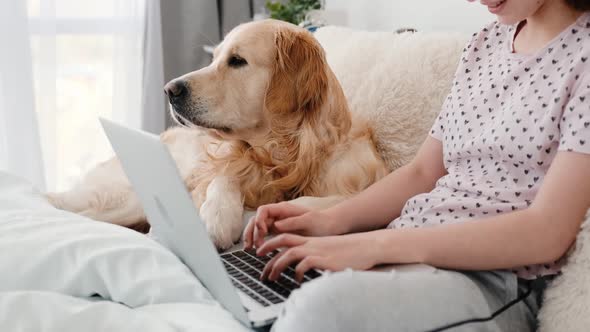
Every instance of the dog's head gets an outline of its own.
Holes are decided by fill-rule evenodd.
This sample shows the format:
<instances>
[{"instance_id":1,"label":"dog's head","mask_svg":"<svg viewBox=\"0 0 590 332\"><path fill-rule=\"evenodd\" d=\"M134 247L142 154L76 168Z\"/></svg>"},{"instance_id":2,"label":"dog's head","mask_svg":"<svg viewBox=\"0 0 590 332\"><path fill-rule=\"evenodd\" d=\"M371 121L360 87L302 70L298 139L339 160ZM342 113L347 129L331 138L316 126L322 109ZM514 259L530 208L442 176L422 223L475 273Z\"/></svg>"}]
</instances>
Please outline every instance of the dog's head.
<instances>
[{"instance_id":1,"label":"dog's head","mask_svg":"<svg viewBox=\"0 0 590 332\"><path fill-rule=\"evenodd\" d=\"M323 49L311 34L305 30L294 25L274 20L267 20L241 25L232 30L215 50L213 61L209 66L174 79L165 86L165 91L169 99L172 117L180 124L190 126L194 125L210 129L213 134L226 138L249 140L254 135L264 135L272 130L273 124L288 118L290 122L300 122L305 118L314 116L327 99L328 77L328 69Z\"/></svg>"}]
</instances>

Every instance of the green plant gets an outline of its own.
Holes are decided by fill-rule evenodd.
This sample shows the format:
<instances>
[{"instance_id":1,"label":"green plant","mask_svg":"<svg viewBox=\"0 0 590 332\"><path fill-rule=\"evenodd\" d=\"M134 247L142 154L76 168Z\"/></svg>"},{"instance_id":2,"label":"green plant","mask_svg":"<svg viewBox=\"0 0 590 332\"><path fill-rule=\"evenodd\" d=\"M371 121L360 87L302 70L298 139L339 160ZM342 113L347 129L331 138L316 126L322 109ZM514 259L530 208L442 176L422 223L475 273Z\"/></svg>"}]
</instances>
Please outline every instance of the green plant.
<instances>
[{"instance_id":1,"label":"green plant","mask_svg":"<svg viewBox=\"0 0 590 332\"><path fill-rule=\"evenodd\" d=\"M294 24L298 24L304 20L307 13L311 10L317 9L321 9L321 0L290 0L284 4L278 1L272 1L268 0L265 5L270 12L271 18L286 21Z\"/></svg>"}]
</instances>

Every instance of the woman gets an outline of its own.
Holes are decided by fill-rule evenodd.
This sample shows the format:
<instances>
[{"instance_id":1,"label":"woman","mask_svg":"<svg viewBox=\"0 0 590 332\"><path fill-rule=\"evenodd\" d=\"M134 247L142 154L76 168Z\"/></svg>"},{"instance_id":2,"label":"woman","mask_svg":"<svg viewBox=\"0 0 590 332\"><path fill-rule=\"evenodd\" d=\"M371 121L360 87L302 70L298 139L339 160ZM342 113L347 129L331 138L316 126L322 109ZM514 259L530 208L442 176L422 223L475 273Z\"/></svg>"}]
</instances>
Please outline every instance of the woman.
<instances>
[{"instance_id":1,"label":"woman","mask_svg":"<svg viewBox=\"0 0 590 332\"><path fill-rule=\"evenodd\" d=\"M284 203L262 206L247 227L243 236L247 247L256 246L261 256L278 248L287 248L268 263L262 276L274 280L288 265L295 264L298 277L311 268L340 271L307 283L287 301L284 311L272 328L278 331L336 331L397 330L422 331L457 325L455 330L514 331L531 331L535 329L539 290L513 305L493 319L482 322L465 322L471 318L487 317L529 289L527 280L546 279L558 273L563 262L562 258L574 240L585 213L590 206L590 12L590 0L481 0L498 19L475 35L465 49L450 93L428 137L411 163L398 169L357 196L327 210L314 212ZM362 272L378 264L424 263L433 268L397 269L390 273ZM270 232L284 233L265 242L263 237Z\"/></svg>"}]
</instances>

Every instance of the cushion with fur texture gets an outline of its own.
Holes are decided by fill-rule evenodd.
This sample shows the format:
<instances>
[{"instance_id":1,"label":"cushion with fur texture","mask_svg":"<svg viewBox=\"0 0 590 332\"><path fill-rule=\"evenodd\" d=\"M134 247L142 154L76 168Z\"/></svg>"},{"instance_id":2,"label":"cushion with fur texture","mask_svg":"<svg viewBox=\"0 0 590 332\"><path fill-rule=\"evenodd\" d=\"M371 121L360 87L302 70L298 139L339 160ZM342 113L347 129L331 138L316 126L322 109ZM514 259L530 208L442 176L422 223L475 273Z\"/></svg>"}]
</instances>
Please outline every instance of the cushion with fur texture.
<instances>
[{"instance_id":1,"label":"cushion with fur texture","mask_svg":"<svg viewBox=\"0 0 590 332\"><path fill-rule=\"evenodd\" d=\"M577 238L576 242L570 251L567 264L562 269L562 274L554 280L545 292L543 305L538 316L540 325L539 332L567 332L588 331L590 328L590 209L586 216L586 220L583 224Z\"/></svg>"},{"instance_id":2,"label":"cushion with fur texture","mask_svg":"<svg viewBox=\"0 0 590 332\"><path fill-rule=\"evenodd\" d=\"M352 113L367 118L372 122L377 145L391 170L408 163L423 142L449 91L462 50L468 39L465 35L440 33L412 33L396 34L392 32L367 32L336 27L326 27L316 31L316 36L325 49L328 61L339 80L349 101ZM590 211L561 275L547 288L544 304L539 315L540 332L585 331L590 329Z\"/></svg>"},{"instance_id":3,"label":"cushion with fur texture","mask_svg":"<svg viewBox=\"0 0 590 332\"><path fill-rule=\"evenodd\" d=\"M388 165L392 170L409 162L424 140L448 93L463 48L468 38L462 34L430 33L410 33L396 34L392 32L367 32L339 27L325 27L318 30L315 35L325 49L328 62L338 78L349 101L352 113L367 118L371 121L378 148Z\"/></svg>"}]
</instances>

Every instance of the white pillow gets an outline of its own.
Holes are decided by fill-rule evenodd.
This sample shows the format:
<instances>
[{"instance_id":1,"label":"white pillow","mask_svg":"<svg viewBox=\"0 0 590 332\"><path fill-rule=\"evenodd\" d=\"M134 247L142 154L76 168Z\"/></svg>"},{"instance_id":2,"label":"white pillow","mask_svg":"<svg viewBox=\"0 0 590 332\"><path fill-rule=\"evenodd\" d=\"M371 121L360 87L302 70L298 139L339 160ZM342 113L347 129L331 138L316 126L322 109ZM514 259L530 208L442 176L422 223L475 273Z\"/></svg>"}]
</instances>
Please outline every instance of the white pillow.
<instances>
[{"instance_id":1,"label":"white pillow","mask_svg":"<svg viewBox=\"0 0 590 332\"><path fill-rule=\"evenodd\" d=\"M98 315L95 319L98 325L83 327L87 331L94 331L96 327L105 325L102 315L124 317L128 311L129 322L120 322L119 326L123 326L150 313L150 317L171 326L215 327L218 331L247 330L216 302L190 271L175 255L155 241L137 232L111 224L95 221L67 212L55 209L29 183L0 171L0 307L10 308L14 305L20 305L11 318L0 314L0 325L4 327L15 320L18 314L26 322L37 323L41 326L57 326L76 319L84 312L84 317ZM123 304L92 305L88 298L96 295L107 300ZM37 322L41 319L52 320L47 322ZM33 299L48 303L35 303ZM21 308L26 302L31 302L28 306Z\"/></svg>"}]
</instances>

